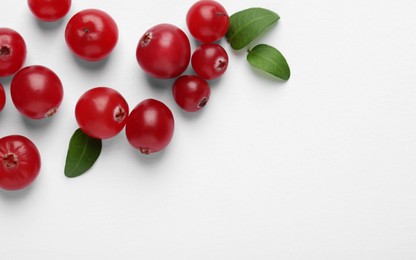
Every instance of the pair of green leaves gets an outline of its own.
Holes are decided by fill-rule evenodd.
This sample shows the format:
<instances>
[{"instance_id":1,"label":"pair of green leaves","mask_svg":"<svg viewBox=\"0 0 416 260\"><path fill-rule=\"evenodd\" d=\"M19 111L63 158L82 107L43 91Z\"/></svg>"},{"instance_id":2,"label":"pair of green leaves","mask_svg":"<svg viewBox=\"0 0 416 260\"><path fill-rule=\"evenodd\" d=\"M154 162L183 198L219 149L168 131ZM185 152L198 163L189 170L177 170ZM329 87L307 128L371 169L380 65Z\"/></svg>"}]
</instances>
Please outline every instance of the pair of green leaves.
<instances>
[{"instance_id":1,"label":"pair of green leaves","mask_svg":"<svg viewBox=\"0 0 416 260\"><path fill-rule=\"evenodd\" d=\"M279 15L272 11L262 8L249 8L236 13L230 16L230 25L226 37L232 48L236 50L240 50L246 47L262 34L266 30L280 19ZM284 56L275 48L266 44L260 44L250 49L247 58L248 62L254 67L287 81L290 77L290 69Z\"/></svg>"}]
</instances>

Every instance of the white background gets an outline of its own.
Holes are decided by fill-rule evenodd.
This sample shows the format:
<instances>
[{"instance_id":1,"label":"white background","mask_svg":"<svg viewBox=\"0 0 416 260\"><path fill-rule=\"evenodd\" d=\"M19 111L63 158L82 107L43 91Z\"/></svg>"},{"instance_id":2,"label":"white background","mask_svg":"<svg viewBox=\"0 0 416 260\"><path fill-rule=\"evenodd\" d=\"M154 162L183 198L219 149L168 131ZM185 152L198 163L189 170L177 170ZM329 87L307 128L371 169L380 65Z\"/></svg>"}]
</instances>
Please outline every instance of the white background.
<instances>
[{"instance_id":1,"label":"white background","mask_svg":"<svg viewBox=\"0 0 416 260\"><path fill-rule=\"evenodd\" d=\"M257 0L221 1L230 14L249 7L260 6L277 12L281 17L277 25L256 42L274 45L285 55L292 70L288 83L266 77L252 70L245 60L245 52L233 52L224 39L221 43L231 56L228 71L220 80L213 82L211 99L202 112L190 115L180 111L171 97L170 81L153 80L143 74L135 59L135 50L139 37L151 26L164 22L176 24L186 32L185 15L193 0L119 1L74 0L70 13L60 22L50 25L39 22L32 16L25 1L1 0L0 26L14 28L24 36L28 49L26 65L40 64L52 68L60 77L65 87L65 96L59 112L51 119L36 121L24 119L13 106L9 94L10 78L0 78L8 97L6 109L0 113L0 135L21 134L33 140L41 152L43 163L40 175L31 187L18 192L0 192L0 259L263 259L295 260L326 259L379 259L416 259L416 20L414 0L385 1L375 0ZM91 170L81 177L68 180L63 172L69 139L77 127L73 110L78 97L88 89L100 85L116 88L124 95L132 108L143 99L156 98L166 103L174 113L176 126L173 140L165 151L151 156L139 155L128 143L123 132L113 139L104 142L102 154ZM91 64L78 60L68 50L63 36L66 23L77 11L94 7L108 12L119 24L119 42L110 58L103 62ZM192 39L193 49L198 44Z\"/></svg>"}]
</instances>

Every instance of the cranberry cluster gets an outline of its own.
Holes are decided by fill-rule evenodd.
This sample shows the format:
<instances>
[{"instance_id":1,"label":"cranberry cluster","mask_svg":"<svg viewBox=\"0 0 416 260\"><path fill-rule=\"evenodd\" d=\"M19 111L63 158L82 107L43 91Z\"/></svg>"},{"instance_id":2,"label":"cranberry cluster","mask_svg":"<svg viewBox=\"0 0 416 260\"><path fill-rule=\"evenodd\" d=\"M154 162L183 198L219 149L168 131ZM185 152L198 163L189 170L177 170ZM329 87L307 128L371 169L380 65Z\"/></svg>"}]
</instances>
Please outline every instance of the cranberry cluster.
<instances>
[{"instance_id":1,"label":"cranberry cluster","mask_svg":"<svg viewBox=\"0 0 416 260\"><path fill-rule=\"evenodd\" d=\"M191 35L201 43L194 51L191 56L191 49L189 40L186 34L179 28L171 24L159 24L147 30L139 41L136 52L136 57L139 64L145 72L154 77L164 79L174 78L178 77L173 85L172 91L174 99L179 106L184 110L188 112L196 112L206 105L210 96L210 89L207 80L212 80L218 78L226 71L228 64L228 56L224 48L215 42L224 37L228 29L230 21L227 13L224 7L217 2L209 0L200 0L190 7L186 16L186 24ZM187 68L190 62L196 75L182 75Z\"/></svg>"},{"instance_id":2,"label":"cranberry cluster","mask_svg":"<svg viewBox=\"0 0 416 260\"><path fill-rule=\"evenodd\" d=\"M223 6L212 0L200 0L189 8L186 18L186 23L190 34L201 43L192 53L189 38L180 28L171 24L158 24L147 30L139 40L136 51L136 56L139 66L152 77L163 79L176 78L172 87L172 95L179 107L188 112L196 112L206 105L210 96L209 80L217 79L226 71L228 64L228 56L225 50L216 42L226 35L229 24L229 17ZM137 104L131 111L124 97L116 90L108 87L100 86L88 90L79 99L75 107L75 117L79 127L83 132L93 138L102 139L112 138L124 129L129 143L144 155L161 151L170 143L174 130L174 118L170 109L159 100L147 99ZM10 86L11 99L17 110L24 116L31 119L38 120L53 116L58 110L64 96L64 89L58 75L48 68L40 65L33 65L22 68L26 57L26 45L22 36L11 28L0 28L0 77L13 76ZM86 9L75 14L68 22L65 29L65 40L70 51L79 58L91 62L99 61L110 55L118 40L118 28L116 23L108 13L97 9ZM17 135L0 138L0 188L11 190L21 189L31 184L40 171L41 160L38 149L28 138ZM45 22L57 21L67 14L71 6L71 0L28 0L28 5L33 14L39 19ZM4 88L0 83L0 111L4 108L6 98ZM183 75L190 63L195 74L191 75Z\"/></svg>"},{"instance_id":3,"label":"cranberry cluster","mask_svg":"<svg viewBox=\"0 0 416 260\"><path fill-rule=\"evenodd\" d=\"M43 66L35 65L22 68L26 58L27 51L25 42L22 36L14 30L9 28L0 28L0 77L5 77L14 75L10 87L11 98L17 110L25 116L32 119L40 119L52 116L57 110L63 98L63 86L58 76L51 70ZM34 143L26 137L19 135L11 135L0 138L0 188L7 190L17 190L25 188L33 182L39 174L41 166L41 157L39 151ZM71 5L71 0L53 1L48 1L28 0L28 5L33 14L42 21L49 22L59 20L67 14ZM0 83L0 113L3 109L6 102L6 97L4 88Z\"/></svg>"}]
</instances>

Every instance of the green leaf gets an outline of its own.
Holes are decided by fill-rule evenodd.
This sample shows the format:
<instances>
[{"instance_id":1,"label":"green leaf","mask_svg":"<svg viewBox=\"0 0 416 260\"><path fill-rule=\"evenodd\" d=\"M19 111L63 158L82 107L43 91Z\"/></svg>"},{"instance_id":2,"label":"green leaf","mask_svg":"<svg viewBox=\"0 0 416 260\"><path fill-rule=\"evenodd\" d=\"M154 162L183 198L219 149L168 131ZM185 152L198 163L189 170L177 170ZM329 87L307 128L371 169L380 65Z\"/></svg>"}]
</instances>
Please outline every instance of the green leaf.
<instances>
[{"instance_id":1,"label":"green leaf","mask_svg":"<svg viewBox=\"0 0 416 260\"><path fill-rule=\"evenodd\" d=\"M275 76L284 80L288 80L290 77L290 69L284 56L275 48L271 46L264 44L259 44L249 51L247 58L248 62L254 67L271 74Z\"/></svg>"},{"instance_id":2,"label":"green leaf","mask_svg":"<svg viewBox=\"0 0 416 260\"><path fill-rule=\"evenodd\" d=\"M269 10L262 8L250 8L238 12L230 16L230 23L228 31L226 37L232 48L236 50L242 49L248 45L253 41L270 26L275 23L280 19L279 15Z\"/></svg>"},{"instance_id":3,"label":"green leaf","mask_svg":"<svg viewBox=\"0 0 416 260\"><path fill-rule=\"evenodd\" d=\"M102 147L102 141L99 139L93 138L89 136L84 133L79 129L77 129L72 136L70 140L66 160L65 168L64 172L66 177L76 177L81 175L91 168L100 155Z\"/></svg>"}]
</instances>

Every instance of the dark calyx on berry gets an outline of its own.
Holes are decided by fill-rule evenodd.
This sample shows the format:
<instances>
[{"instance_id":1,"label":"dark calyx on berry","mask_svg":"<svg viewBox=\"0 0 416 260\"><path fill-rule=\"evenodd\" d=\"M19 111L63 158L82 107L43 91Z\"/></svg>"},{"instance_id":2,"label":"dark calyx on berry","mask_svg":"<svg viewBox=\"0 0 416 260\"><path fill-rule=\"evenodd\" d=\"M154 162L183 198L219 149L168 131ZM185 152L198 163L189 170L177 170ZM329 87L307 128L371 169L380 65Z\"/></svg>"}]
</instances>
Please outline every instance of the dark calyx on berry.
<instances>
[{"instance_id":1,"label":"dark calyx on berry","mask_svg":"<svg viewBox=\"0 0 416 260\"><path fill-rule=\"evenodd\" d=\"M9 56L11 51L10 52L10 48L6 46L1 46L0 51L0 56Z\"/></svg>"}]
</instances>

